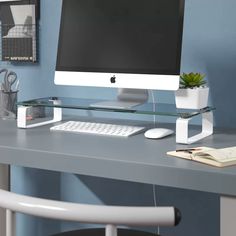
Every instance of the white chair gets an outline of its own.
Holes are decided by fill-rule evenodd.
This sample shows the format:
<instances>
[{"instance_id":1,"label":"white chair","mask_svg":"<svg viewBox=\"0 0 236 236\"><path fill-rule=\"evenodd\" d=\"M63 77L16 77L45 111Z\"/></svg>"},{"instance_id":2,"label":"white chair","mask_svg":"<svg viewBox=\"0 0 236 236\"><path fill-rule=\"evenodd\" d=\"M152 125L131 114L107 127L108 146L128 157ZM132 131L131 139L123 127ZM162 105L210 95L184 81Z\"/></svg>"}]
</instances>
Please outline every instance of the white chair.
<instances>
[{"instance_id":1,"label":"white chair","mask_svg":"<svg viewBox=\"0 0 236 236\"><path fill-rule=\"evenodd\" d=\"M3 190L0 190L0 207L6 209L6 236L14 236L15 232L15 213L19 212L35 216L54 219L81 222L81 223L104 224L105 226L105 230L99 229L80 230L55 234L58 236L92 236L90 235L98 236L102 235L104 230L106 236L117 236L117 226L174 226L178 224L181 218L179 210L173 207L145 207L111 206L92 205L72 203L39 198L22 195ZM119 236L150 236L154 234L128 229L118 229Z\"/></svg>"}]
</instances>

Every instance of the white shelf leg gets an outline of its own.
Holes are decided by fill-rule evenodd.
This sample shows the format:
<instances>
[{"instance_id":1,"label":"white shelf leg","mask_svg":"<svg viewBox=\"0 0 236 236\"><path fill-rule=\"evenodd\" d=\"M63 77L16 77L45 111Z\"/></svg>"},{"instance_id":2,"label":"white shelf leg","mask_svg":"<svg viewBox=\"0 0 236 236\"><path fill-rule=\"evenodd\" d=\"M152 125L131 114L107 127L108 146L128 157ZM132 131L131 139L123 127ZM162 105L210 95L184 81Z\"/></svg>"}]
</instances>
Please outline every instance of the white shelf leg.
<instances>
[{"instance_id":1,"label":"white shelf leg","mask_svg":"<svg viewBox=\"0 0 236 236\"><path fill-rule=\"evenodd\" d=\"M31 108L29 107L31 106L18 106L17 113L17 127L20 128L32 128L41 126L57 122L62 120L62 108L53 107L53 119L45 121L32 124L27 125L26 115L27 113L27 109ZM60 100L56 100L52 102L56 105L58 105L60 104Z\"/></svg>"},{"instance_id":2,"label":"white shelf leg","mask_svg":"<svg viewBox=\"0 0 236 236\"><path fill-rule=\"evenodd\" d=\"M191 137L189 137L188 133L189 127L189 123L192 118L188 118L186 119L182 118L178 118L176 122L176 142L178 143L187 144L191 144L196 142L206 137L211 135L213 132L213 113L214 112L210 111L201 114L202 120L202 130L200 134L195 135Z\"/></svg>"}]
</instances>

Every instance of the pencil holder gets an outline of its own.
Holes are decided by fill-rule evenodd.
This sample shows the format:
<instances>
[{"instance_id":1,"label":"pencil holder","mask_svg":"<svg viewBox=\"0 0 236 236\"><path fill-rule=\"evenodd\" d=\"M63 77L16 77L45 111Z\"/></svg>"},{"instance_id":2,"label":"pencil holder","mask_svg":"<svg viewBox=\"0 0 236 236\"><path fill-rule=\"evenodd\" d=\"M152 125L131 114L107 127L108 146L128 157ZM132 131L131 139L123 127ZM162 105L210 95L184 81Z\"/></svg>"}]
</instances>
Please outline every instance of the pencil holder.
<instances>
[{"instance_id":1,"label":"pencil holder","mask_svg":"<svg viewBox=\"0 0 236 236\"><path fill-rule=\"evenodd\" d=\"M0 90L0 117L3 118L16 118L16 107L17 97L18 91L9 91L9 92L2 90Z\"/></svg>"}]
</instances>

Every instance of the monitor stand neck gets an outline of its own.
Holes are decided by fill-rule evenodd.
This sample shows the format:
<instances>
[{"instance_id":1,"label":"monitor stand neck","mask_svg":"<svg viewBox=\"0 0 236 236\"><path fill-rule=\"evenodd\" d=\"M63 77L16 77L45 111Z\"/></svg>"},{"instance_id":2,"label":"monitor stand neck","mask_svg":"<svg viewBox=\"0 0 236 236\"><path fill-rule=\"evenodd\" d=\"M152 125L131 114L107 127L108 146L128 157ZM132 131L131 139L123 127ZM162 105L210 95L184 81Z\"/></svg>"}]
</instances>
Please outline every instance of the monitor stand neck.
<instances>
[{"instance_id":1,"label":"monitor stand neck","mask_svg":"<svg viewBox=\"0 0 236 236\"><path fill-rule=\"evenodd\" d=\"M117 100L113 101L107 101L95 103L96 104L91 104L92 107L105 108L125 109L129 109L133 107L144 103L148 101L148 90L140 89L133 89L119 88L118 91L117 96Z\"/></svg>"}]
</instances>

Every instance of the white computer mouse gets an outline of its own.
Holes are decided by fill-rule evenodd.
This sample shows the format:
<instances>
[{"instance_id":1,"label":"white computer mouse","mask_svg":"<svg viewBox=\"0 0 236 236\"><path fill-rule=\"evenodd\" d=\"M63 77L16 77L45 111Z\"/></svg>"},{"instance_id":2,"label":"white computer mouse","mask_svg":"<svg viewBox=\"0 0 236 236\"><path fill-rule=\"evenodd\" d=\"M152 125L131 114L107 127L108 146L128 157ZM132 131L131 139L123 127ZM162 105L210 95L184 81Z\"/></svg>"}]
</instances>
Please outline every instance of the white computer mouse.
<instances>
[{"instance_id":1,"label":"white computer mouse","mask_svg":"<svg viewBox=\"0 0 236 236\"><path fill-rule=\"evenodd\" d=\"M144 134L145 137L149 139L158 139L163 138L174 133L174 131L169 129L163 128L155 128L147 130Z\"/></svg>"}]
</instances>

